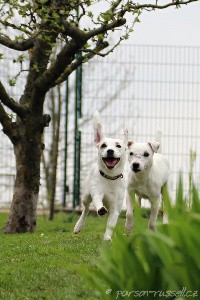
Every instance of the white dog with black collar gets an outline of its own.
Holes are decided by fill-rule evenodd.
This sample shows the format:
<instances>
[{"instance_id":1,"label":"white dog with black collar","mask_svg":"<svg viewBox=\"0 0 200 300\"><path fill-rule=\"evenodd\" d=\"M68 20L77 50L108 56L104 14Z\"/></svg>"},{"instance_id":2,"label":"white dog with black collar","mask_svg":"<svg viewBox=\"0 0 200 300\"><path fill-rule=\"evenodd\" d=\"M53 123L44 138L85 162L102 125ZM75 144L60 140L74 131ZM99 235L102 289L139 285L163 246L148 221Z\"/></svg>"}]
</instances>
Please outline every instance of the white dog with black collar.
<instances>
[{"instance_id":1,"label":"white dog with black collar","mask_svg":"<svg viewBox=\"0 0 200 300\"><path fill-rule=\"evenodd\" d=\"M108 138L104 137L102 130L102 126L98 112L96 112L93 118L94 140L96 146L98 150L98 158L96 163L91 168L85 180L84 188L83 203L84 207L80 218L76 224L74 229L74 233L80 232L85 222L86 217L89 211L89 206L92 201L99 215L101 216L109 212L106 229L104 236L104 240L111 240L112 234L122 208L123 202L125 195L125 180L123 174L126 158L126 154L127 130L125 130L124 136L124 140Z\"/></svg>"}]
</instances>

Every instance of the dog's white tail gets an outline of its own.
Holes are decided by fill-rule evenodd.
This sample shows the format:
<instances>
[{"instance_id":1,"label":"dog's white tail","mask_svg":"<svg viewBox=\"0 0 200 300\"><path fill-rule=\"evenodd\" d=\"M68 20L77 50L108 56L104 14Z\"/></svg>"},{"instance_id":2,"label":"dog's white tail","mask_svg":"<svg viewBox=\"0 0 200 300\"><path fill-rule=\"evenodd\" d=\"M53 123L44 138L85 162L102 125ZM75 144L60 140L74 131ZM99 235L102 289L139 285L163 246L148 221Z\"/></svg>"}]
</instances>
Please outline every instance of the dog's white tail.
<instances>
[{"instance_id":1,"label":"dog's white tail","mask_svg":"<svg viewBox=\"0 0 200 300\"><path fill-rule=\"evenodd\" d=\"M161 141L162 137L162 133L161 130L158 130L156 134L156 142L159 142L160 144L160 146L157 152L158 153L160 153L161 155L162 151L162 145Z\"/></svg>"},{"instance_id":2,"label":"dog's white tail","mask_svg":"<svg viewBox=\"0 0 200 300\"><path fill-rule=\"evenodd\" d=\"M94 140L95 144L98 144L102 138L103 136L102 130L102 126L100 116L98 111L96 111L93 116L93 122L94 136Z\"/></svg>"}]
</instances>

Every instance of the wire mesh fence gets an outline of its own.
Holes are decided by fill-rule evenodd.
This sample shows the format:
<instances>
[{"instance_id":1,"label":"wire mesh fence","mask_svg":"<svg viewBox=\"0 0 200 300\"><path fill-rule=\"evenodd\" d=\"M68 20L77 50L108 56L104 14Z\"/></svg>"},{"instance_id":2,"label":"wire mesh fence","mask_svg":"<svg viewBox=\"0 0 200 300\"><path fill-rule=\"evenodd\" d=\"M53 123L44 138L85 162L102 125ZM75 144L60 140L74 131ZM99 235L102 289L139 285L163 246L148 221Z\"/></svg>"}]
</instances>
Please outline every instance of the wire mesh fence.
<instances>
[{"instance_id":1,"label":"wire mesh fence","mask_svg":"<svg viewBox=\"0 0 200 300\"><path fill-rule=\"evenodd\" d=\"M118 137L122 136L123 126L126 125L129 131L129 138L138 141L143 141L154 140L157 130L162 130L162 151L169 158L172 174L173 191L175 192L177 180L181 171L186 193L189 187L189 181L188 177L191 165L190 158L190 151L196 151L196 159L193 170L194 180L197 186L199 186L200 180L200 139L199 132L200 118L199 114L200 104L200 84L199 80L200 70L200 47L189 47L125 45L118 48L113 56L95 59L84 68L83 97L83 120L81 124L83 142L82 145L82 180L83 180L87 169L96 156L96 150L93 145L91 115L97 108L101 113L105 133L112 137L116 136Z\"/></svg>"},{"instance_id":2,"label":"wire mesh fence","mask_svg":"<svg viewBox=\"0 0 200 300\"><path fill-rule=\"evenodd\" d=\"M79 121L79 128L82 134L81 149L81 187L87 171L90 166L96 159L97 151L93 144L92 115L95 110L99 110L104 127L104 133L111 137L122 137L124 124L128 127L130 140L143 141L153 140L158 129L162 131L162 151L169 159L172 171L172 177L174 193L179 172L182 172L185 190L187 192L189 183L188 176L190 169L190 150L196 151L196 159L193 171L195 184L199 187L200 179L200 136L199 132L200 124L200 118L199 114L200 104L200 47L155 46L141 45L122 45L116 49L114 53L104 58L98 56L83 66L83 76L82 117ZM8 205L11 200L15 171L12 147L7 138L1 132L0 158L0 179L1 205ZM68 133L67 184L70 188L67 197L67 206L71 207L72 202L74 167L74 76L70 81L70 87L68 123ZM57 203L60 204L63 198L64 184L63 180L64 166L65 134L65 85L62 89L62 110L60 144L57 185ZM0 77L4 76L4 81L8 81L10 73L16 72L13 58L4 62L4 66L0 70ZM46 195L44 173L42 169L40 200L46 206ZM14 89L10 89L14 98L21 94L24 88L25 76ZM45 132L46 152L50 146L51 125ZM48 104L45 111L49 110Z\"/></svg>"}]
</instances>

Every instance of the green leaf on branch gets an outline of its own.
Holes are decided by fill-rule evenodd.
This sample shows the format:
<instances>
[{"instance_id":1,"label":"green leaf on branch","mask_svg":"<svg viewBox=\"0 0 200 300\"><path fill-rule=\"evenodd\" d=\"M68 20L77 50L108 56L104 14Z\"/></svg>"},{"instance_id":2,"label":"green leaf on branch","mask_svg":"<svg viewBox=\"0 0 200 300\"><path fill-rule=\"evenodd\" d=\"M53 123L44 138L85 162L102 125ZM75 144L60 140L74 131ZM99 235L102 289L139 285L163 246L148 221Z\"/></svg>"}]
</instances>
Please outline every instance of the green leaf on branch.
<instances>
[{"instance_id":1,"label":"green leaf on branch","mask_svg":"<svg viewBox=\"0 0 200 300\"><path fill-rule=\"evenodd\" d=\"M37 72L39 72L39 68L38 68L37 64L34 64L33 66L33 70Z\"/></svg>"},{"instance_id":2,"label":"green leaf on branch","mask_svg":"<svg viewBox=\"0 0 200 300\"><path fill-rule=\"evenodd\" d=\"M15 115L11 113L7 115L11 118L10 119L14 120L15 119Z\"/></svg>"},{"instance_id":3,"label":"green leaf on branch","mask_svg":"<svg viewBox=\"0 0 200 300\"><path fill-rule=\"evenodd\" d=\"M103 41L104 35L103 34L99 34L97 35L98 39L102 39Z\"/></svg>"},{"instance_id":4,"label":"green leaf on branch","mask_svg":"<svg viewBox=\"0 0 200 300\"><path fill-rule=\"evenodd\" d=\"M16 85L16 81L15 78L11 78L13 79L9 79L9 85L11 86L15 86Z\"/></svg>"},{"instance_id":5,"label":"green leaf on branch","mask_svg":"<svg viewBox=\"0 0 200 300\"><path fill-rule=\"evenodd\" d=\"M93 18L94 16L92 12L90 11L87 13L88 17Z\"/></svg>"},{"instance_id":6,"label":"green leaf on branch","mask_svg":"<svg viewBox=\"0 0 200 300\"><path fill-rule=\"evenodd\" d=\"M24 103L24 106L27 110L30 106L30 103L26 103L25 105Z\"/></svg>"},{"instance_id":7,"label":"green leaf on branch","mask_svg":"<svg viewBox=\"0 0 200 300\"><path fill-rule=\"evenodd\" d=\"M14 62L18 62L22 63L26 58L26 56L24 55L19 55L16 61Z\"/></svg>"},{"instance_id":8,"label":"green leaf on branch","mask_svg":"<svg viewBox=\"0 0 200 300\"><path fill-rule=\"evenodd\" d=\"M48 50L45 50L45 54L48 56L49 56L53 53L52 49Z\"/></svg>"},{"instance_id":9,"label":"green leaf on branch","mask_svg":"<svg viewBox=\"0 0 200 300\"><path fill-rule=\"evenodd\" d=\"M101 13L101 16L103 20L107 22L111 20L111 14L108 12L104 13Z\"/></svg>"}]
</instances>

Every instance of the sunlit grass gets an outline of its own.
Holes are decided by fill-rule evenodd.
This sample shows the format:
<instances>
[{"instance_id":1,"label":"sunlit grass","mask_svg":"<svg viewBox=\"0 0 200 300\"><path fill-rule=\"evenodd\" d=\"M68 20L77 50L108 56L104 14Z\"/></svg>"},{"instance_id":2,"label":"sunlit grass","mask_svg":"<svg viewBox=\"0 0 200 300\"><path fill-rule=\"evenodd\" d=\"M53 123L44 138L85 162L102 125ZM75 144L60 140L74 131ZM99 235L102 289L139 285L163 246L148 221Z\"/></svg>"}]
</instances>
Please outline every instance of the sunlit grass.
<instances>
[{"instance_id":1,"label":"sunlit grass","mask_svg":"<svg viewBox=\"0 0 200 300\"><path fill-rule=\"evenodd\" d=\"M94 290L86 281L83 270L93 269L97 260L101 260L99 251L104 243L102 239L106 224L106 218L88 216L86 224L82 232L78 235L73 235L72 232L74 225L78 217L72 218L68 215L60 213L55 215L55 220L51 223L47 217L39 216L37 222L37 231L32 234L21 234L9 235L1 234L0 251L0 299L16 299L59 299L95 299L96 295ZM119 230L125 233L124 228L125 219L122 217L119 221L118 226ZM2 229L7 217L7 214L0 214L0 225Z\"/></svg>"}]
</instances>

